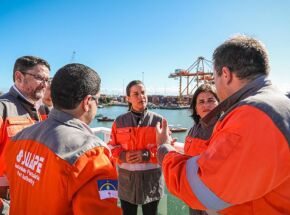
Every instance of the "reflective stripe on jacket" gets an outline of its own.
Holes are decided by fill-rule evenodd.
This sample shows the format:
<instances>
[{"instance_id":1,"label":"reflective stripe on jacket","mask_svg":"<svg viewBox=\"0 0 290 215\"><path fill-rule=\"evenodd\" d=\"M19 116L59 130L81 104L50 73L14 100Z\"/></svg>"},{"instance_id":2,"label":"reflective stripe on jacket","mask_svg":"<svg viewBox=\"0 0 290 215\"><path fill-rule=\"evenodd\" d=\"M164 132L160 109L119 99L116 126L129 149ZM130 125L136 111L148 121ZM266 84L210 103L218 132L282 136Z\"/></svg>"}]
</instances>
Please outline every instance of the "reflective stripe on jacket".
<instances>
[{"instance_id":1,"label":"reflective stripe on jacket","mask_svg":"<svg viewBox=\"0 0 290 215\"><path fill-rule=\"evenodd\" d=\"M57 215L66 214L96 214L100 213L105 215L114 214L121 214L120 208L117 207L117 176L115 167L110 159L110 152L106 145L98 138L93 133L87 125L67 114L57 110L52 110L47 120L43 121L21 131L8 143L4 153L6 165L6 173L10 184L11 202L10 214L53 214Z\"/></svg>"},{"instance_id":2,"label":"reflective stripe on jacket","mask_svg":"<svg viewBox=\"0 0 290 215\"><path fill-rule=\"evenodd\" d=\"M158 151L158 157L164 156L162 163L163 174L169 191L187 203L190 207L204 210L209 209L222 214L253 215L272 214L290 214L290 154L289 150L290 138L290 100L284 95L272 87L270 82L261 77L248 84L222 103L227 103L227 109L216 125L207 150L199 155L192 158L175 152L164 144Z\"/></svg>"}]
</instances>

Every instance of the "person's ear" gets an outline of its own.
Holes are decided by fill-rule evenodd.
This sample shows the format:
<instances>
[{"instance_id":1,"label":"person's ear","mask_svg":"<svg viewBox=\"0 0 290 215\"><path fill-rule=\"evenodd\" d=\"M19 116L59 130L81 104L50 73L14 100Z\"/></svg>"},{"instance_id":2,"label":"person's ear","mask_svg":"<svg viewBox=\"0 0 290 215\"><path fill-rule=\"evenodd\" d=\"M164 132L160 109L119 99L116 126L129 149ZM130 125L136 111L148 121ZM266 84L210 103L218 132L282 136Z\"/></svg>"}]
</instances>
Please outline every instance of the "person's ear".
<instances>
[{"instance_id":1,"label":"person's ear","mask_svg":"<svg viewBox=\"0 0 290 215\"><path fill-rule=\"evenodd\" d=\"M130 96L126 96L126 101L130 103L131 103L131 99Z\"/></svg>"},{"instance_id":2,"label":"person's ear","mask_svg":"<svg viewBox=\"0 0 290 215\"><path fill-rule=\"evenodd\" d=\"M17 82L18 83L22 83L23 79L24 79L24 75L19 71L15 71L14 76L15 84Z\"/></svg>"},{"instance_id":3,"label":"person's ear","mask_svg":"<svg viewBox=\"0 0 290 215\"><path fill-rule=\"evenodd\" d=\"M86 95L82 101L82 107L85 112L88 112L90 109L90 103L91 97L92 96L88 95L87 96Z\"/></svg>"},{"instance_id":4,"label":"person's ear","mask_svg":"<svg viewBox=\"0 0 290 215\"><path fill-rule=\"evenodd\" d=\"M222 76L225 81L225 82L227 85L231 83L233 78L233 74L232 73L229 69L229 68L225 66L223 67L222 68Z\"/></svg>"}]
</instances>

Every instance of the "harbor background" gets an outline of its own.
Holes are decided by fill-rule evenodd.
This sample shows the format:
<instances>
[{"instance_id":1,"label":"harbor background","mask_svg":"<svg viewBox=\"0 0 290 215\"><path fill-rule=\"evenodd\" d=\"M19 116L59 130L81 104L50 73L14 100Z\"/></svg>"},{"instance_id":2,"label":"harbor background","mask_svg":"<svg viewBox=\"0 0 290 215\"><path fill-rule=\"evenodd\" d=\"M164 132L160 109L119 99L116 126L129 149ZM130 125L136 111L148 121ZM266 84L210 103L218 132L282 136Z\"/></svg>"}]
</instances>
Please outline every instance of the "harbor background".
<instances>
[{"instance_id":1,"label":"harbor background","mask_svg":"<svg viewBox=\"0 0 290 215\"><path fill-rule=\"evenodd\" d=\"M167 119L169 125L171 125L185 127L189 129L193 125L193 121L191 117L190 116L191 114L190 109L173 110L163 109L151 109L149 110L159 114ZM103 108L98 108L97 114L100 115L109 117L114 119L118 116L127 112L128 108L129 107L123 106L107 106ZM96 117L93 122L89 125L92 127L104 127L111 128L113 122L98 122ZM183 132L179 133L173 133L173 137L174 137L178 138L178 142L184 142L185 137L187 133L188 132Z\"/></svg>"},{"instance_id":2,"label":"harbor background","mask_svg":"<svg viewBox=\"0 0 290 215\"><path fill-rule=\"evenodd\" d=\"M190 109L173 110L163 109L151 109L149 110L159 114L166 118L169 124L176 126L179 125L182 127L185 127L189 129L193 124L193 120L190 116L191 114ZM188 206L186 205L175 197L168 193L166 189L165 195L159 204L159 208L158 215L179 215L188 214ZM97 113L114 119L118 116L122 114L127 112L128 107L124 106L106 106L106 107L98 109ZM96 117L89 127L104 127L111 128L113 122L99 122ZM180 133L173 133L172 136L178 138L177 142L184 142L187 132L182 132ZM138 209L138 215L142 215L141 208L140 206Z\"/></svg>"}]
</instances>

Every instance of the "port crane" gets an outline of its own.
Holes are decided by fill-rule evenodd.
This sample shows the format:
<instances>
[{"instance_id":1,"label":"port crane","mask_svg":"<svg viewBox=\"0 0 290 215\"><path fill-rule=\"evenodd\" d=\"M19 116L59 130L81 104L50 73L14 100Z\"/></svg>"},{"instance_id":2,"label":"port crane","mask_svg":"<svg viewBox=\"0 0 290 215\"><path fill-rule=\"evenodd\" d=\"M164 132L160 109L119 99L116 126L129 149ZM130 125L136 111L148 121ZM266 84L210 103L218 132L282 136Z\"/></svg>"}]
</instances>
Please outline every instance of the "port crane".
<instances>
[{"instance_id":1,"label":"port crane","mask_svg":"<svg viewBox=\"0 0 290 215\"><path fill-rule=\"evenodd\" d=\"M204 83L212 83L214 82L213 73L211 70L212 66L212 62L208 60L201 56L197 58L197 59L194 63L185 70L183 69L175 69L175 73L170 73L169 78L179 79L179 100L180 104L182 101L182 97L185 92L187 96L191 95L196 88L200 85ZM186 80L186 84L185 88L182 88L183 78L187 79Z\"/></svg>"}]
</instances>

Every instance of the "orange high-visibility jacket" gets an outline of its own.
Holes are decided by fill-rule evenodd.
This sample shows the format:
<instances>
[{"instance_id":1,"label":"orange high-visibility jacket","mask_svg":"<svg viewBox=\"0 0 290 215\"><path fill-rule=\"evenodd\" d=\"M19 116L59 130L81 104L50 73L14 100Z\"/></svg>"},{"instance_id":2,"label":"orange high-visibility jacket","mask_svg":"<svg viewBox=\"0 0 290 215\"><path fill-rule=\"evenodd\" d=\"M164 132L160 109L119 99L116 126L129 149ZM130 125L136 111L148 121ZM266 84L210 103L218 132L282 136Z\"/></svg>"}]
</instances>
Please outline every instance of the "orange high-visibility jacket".
<instances>
[{"instance_id":1,"label":"orange high-visibility jacket","mask_svg":"<svg viewBox=\"0 0 290 215\"><path fill-rule=\"evenodd\" d=\"M142 115L138 115L131 111L118 117L113 124L111 134L111 139L108 144L112 151L113 156L118 162L121 167L126 169L126 167L123 167L122 162L120 159L120 155L122 151L139 150L143 150L148 152L150 158L148 161L144 161L143 163L152 164L158 166L156 156L157 147L156 142L156 132L155 127L157 123L162 121L162 117L155 113L146 110ZM145 169L139 169L142 170L146 170L146 166Z\"/></svg>"},{"instance_id":2,"label":"orange high-visibility jacket","mask_svg":"<svg viewBox=\"0 0 290 215\"><path fill-rule=\"evenodd\" d=\"M110 150L99 138L95 136L88 126L70 115L54 109L50 114L48 119L24 129L9 141L4 152L5 170L9 181L11 201L10 210L10 214L27 214L31 215L35 214L55 214L53 215L74 214L80 215L97 214L107 215L116 214L121 214L121 210L117 206L117 176L115 167L110 159Z\"/></svg>"},{"instance_id":3,"label":"orange high-visibility jacket","mask_svg":"<svg viewBox=\"0 0 290 215\"><path fill-rule=\"evenodd\" d=\"M122 200L135 204L145 204L159 200L163 197L164 191L164 183L162 178L161 167L157 162L156 155L157 148L156 141L156 127L157 123L162 121L162 117L159 115L150 111L145 110L144 113L137 113L130 111L116 118L116 119L112 126L111 139L108 145L111 149L114 157L118 164L119 198ZM127 163L125 157L121 157L128 151L132 150L142 150L142 162L134 163Z\"/></svg>"},{"instance_id":4,"label":"orange high-visibility jacket","mask_svg":"<svg viewBox=\"0 0 290 215\"><path fill-rule=\"evenodd\" d=\"M24 128L34 124L34 122L42 120L46 118L46 113L43 108L35 109L34 105L30 103L17 91L15 86L10 88L9 92L1 96L0 97L0 189L6 190L8 186L8 182L6 178L3 174L3 163L1 158L4 147L8 140ZM0 201L0 209L2 204L2 201Z\"/></svg>"},{"instance_id":5,"label":"orange high-visibility jacket","mask_svg":"<svg viewBox=\"0 0 290 215\"><path fill-rule=\"evenodd\" d=\"M198 156L190 157L176 153L170 146L162 145L158 150L158 158L162 165L165 180L169 191L185 202L192 208L218 212L219 214L256 215L263 215L290 214L290 154L289 150L290 136L290 100L284 95L276 90L265 77L260 77L250 83L223 102L227 107L215 127L207 149Z\"/></svg>"}]
</instances>

